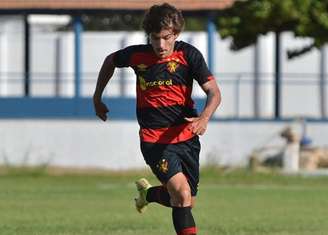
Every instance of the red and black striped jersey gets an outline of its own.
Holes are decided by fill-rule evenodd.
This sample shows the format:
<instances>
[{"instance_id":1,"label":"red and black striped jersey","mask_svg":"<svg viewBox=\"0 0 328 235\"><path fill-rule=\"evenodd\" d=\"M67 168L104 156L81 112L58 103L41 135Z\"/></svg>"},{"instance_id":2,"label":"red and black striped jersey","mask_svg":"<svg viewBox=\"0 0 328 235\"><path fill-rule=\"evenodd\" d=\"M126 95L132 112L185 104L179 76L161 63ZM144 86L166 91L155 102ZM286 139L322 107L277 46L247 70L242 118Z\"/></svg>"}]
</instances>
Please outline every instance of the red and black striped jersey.
<instances>
[{"instance_id":1,"label":"red and black striped jersey","mask_svg":"<svg viewBox=\"0 0 328 235\"><path fill-rule=\"evenodd\" d=\"M200 85L214 78L209 70L201 53L196 48L189 44L182 41L175 41L174 52L169 56L163 59L158 58L154 52L150 44L130 46L115 52L114 57L114 63L116 67L131 67L134 71L137 78L136 82L137 100L137 117L140 128L140 135L141 141L156 143L176 143L188 140L194 136L189 129L185 117L196 117L197 113L194 107L194 103L191 97L194 78Z\"/></svg>"}]
</instances>

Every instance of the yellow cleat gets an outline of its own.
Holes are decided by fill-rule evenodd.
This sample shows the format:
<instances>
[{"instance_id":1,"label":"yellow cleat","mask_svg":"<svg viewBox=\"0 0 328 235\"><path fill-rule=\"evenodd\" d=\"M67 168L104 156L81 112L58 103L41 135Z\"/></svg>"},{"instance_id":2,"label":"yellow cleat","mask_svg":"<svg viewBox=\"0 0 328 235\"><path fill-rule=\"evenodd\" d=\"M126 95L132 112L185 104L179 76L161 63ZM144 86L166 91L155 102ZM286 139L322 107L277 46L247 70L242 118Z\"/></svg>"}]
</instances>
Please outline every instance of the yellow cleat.
<instances>
[{"instance_id":1,"label":"yellow cleat","mask_svg":"<svg viewBox=\"0 0 328 235\"><path fill-rule=\"evenodd\" d=\"M139 197L137 198L135 198L135 203L136 209L139 213L143 213L146 210L148 203L146 199L147 191L151 186L151 185L145 178L141 178L135 182L137 189L139 193Z\"/></svg>"}]
</instances>

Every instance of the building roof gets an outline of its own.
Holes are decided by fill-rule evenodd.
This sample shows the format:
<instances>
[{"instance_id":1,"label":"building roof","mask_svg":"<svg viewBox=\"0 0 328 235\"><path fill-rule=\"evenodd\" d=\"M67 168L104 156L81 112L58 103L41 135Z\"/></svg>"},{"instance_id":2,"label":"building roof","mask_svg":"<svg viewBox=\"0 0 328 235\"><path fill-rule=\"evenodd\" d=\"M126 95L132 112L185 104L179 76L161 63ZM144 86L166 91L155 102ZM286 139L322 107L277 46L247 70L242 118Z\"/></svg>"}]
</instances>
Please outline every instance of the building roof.
<instances>
[{"instance_id":1,"label":"building roof","mask_svg":"<svg viewBox=\"0 0 328 235\"><path fill-rule=\"evenodd\" d=\"M202 11L217 10L221 9L226 8L232 5L235 0L166 0L162 1L158 0L0 0L0 11L11 11L15 10L17 11L40 10L49 10L53 11L58 10L74 11L79 10L79 11L84 10L143 10L148 9L151 5L156 4L160 4L164 2L167 2L175 6L179 9L185 11Z\"/></svg>"}]
</instances>

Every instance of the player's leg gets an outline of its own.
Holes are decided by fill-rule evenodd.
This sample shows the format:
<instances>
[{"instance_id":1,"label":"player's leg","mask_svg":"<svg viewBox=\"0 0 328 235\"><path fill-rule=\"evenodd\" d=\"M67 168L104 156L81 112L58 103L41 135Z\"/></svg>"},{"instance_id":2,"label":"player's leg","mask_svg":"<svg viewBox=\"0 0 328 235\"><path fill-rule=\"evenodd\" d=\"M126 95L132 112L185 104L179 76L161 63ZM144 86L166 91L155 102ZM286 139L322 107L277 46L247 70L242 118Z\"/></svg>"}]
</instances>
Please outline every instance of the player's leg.
<instances>
[{"instance_id":1,"label":"player's leg","mask_svg":"<svg viewBox=\"0 0 328 235\"><path fill-rule=\"evenodd\" d=\"M185 175L181 172L178 173L172 177L170 179L167 184L167 188L171 197L171 205L175 207L184 207L191 206L191 190Z\"/></svg>"},{"instance_id":2,"label":"player's leg","mask_svg":"<svg viewBox=\"0 0 328 235\"><path fill-rule=\"evenodd\" d=\"M199 156L198 158L200 147L197 135L196 137L186 142L174 145L156 144L141 142L141 148L145 161L151 168L153 172L159 180L165 184L165 186L156 186L152 187L144 178L136 182L139 193L139 196L136 200L136 207L139 212L143 212L149 202L155 202L167 207L171 207L171 196L167 188L166 184L170 179L177 188L181 183L185 186L175 190L177 195L187 191L186 195L189 197L189 207L193 207L197 189L199 173ZM179 157L180 154L183 157ZM188 181L186 178L187 175Z\"/></svg>"},{"instance_id":3,"label":"player's leg","mask_svg":"<svg viewBox=\"0 0 328 235\"><path fill-rule=\"evenodd\" d=\"M145 210L148 203L155 202L167 207L171 207L170 200L170 196L165 186L161 185L162 186L151 186L151 185L145 178L141 178L135 182L139 194L137 198L135 198L135 204L136 208L139 213L143 213Z\"/></svg>"},{"instance_id":4,"label":"player's leg","mask_svg":"<svg viewBox=\"0 0 328 235\"><path fill-rule=\"evenodd\" d=\"M177 234L182 235L193 235L197 233L197 230L191 209L194 207L195 203L196 195L198 190L199 176L199 161L200 145L199 140L197 135L195 137L187 141L182 143L177 146L179 148L177 152L179 157L181 168L181 172L175 175L168 181L167 185L171 198L171 203L173 207L172 215L174 224Z\"/></svg>"},{"instance_id":5,"label":"player's leg","mask_svg":"<svg viewBox=\"0 0 328 235\"><path fill-rule=\"evenodd\" d=\"M143 142L141 142L140 146L144 159L158 179L162 182L167 182L167 177L169 161L165 158L166 154L167 144L158 144ZM148 203L155 202L167 207L171 207L170 202L170 196L167 189L164 185L156 186L151 186L146 179L142 178L137 181L136 182L137 189L139 193L139 197L135 199L137 211L141 213L145 210Z\"/></svg>"},{"instance_id":6,"label":"player's leg","mask_svg":"<svg viewBox=\"0 0 328 235\"><path fill-rule=\"evenodd\" d=\"M191 211L192 207L192 203L194 199L191 194L191 190L187 179L184 174L181 172L175 175L168 181L167 186L171 198L172 212L172 217L175 230L178 235L195 235L197 232L197 230L193 216Z\"/></svg>"},{"instance_id":7,"label":"player's leg","mask_svg":"<svg viewBox=\"0 0 328 235\"><path fill-rule=\"evenodd\" d=\"M191 203L191 208L194 208L196 203L196 197L194 196L192 196Z\"/></svg>"},{"instance_id":8,"label":"player's leg","mask_svg":"<svg viewBox=\"0 0 328 235\"><path fill-rule=\"evenodd\" d=\"M159 186L155 186L148 189L146 199L149 203L151 202L155 202L167 207L171 207L170 198L170 196L166 187L167 186L161 185Z\"/></svg>"}]
</instances>

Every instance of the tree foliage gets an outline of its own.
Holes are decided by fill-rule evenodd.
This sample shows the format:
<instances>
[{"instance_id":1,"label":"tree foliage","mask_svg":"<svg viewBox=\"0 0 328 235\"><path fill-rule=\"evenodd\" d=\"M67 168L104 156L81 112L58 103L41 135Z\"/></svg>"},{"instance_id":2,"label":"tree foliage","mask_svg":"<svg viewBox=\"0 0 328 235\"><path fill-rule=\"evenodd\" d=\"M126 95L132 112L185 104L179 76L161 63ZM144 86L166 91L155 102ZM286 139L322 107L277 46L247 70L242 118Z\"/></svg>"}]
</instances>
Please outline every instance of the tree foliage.
<instances>
[{"instance_id":1,"label":"tree foliage","mask_svg":"<svg viewBox=\"0 0 328 235\"><path fill-rule=\"evenodd\" d=\"M139 13L129 12L127 13L102 14L92 15L83 15L82 19L85 30L90 31L131 31L140 29L143 15Z\"/></svg>"},{"instance_id":2,"label":"tree foliage","mask_svg":"<svg viewBox=\"0 0 328 235\"><path fill-rule=\"evenodd\" d=\"M216 21L217 28L223 38L232 37L231 49L235 50L239 50L255 43L260 35L264 35L269 32L275 32L292 31L296 37L309 37L313 38L313 43L299 50L297 49L290 52L291 57L305 53L315 47L319 48L328 41L328 0L249 0L247 1L237 2L230 8L220 11Z\"/></svg>"},{"instance_id":3,"label":"tree foliage","mask_svg":"<svg viewBox=\"0 0 328 235\"><path fill-rule=\"evenodd\" d=\"M141 27L144 14L141 12L136 12L130 11L132 12L121 12L109 14L86 14L82 16L84 30L89 31L133 31L142 30L142 27ZM185 31L203 31L206 27L206 22L207 18L198 16L185 16ZM57 29L59 30L71 30L73 26L73 18L69 25Z\"/></svg>"}]
</instances>

